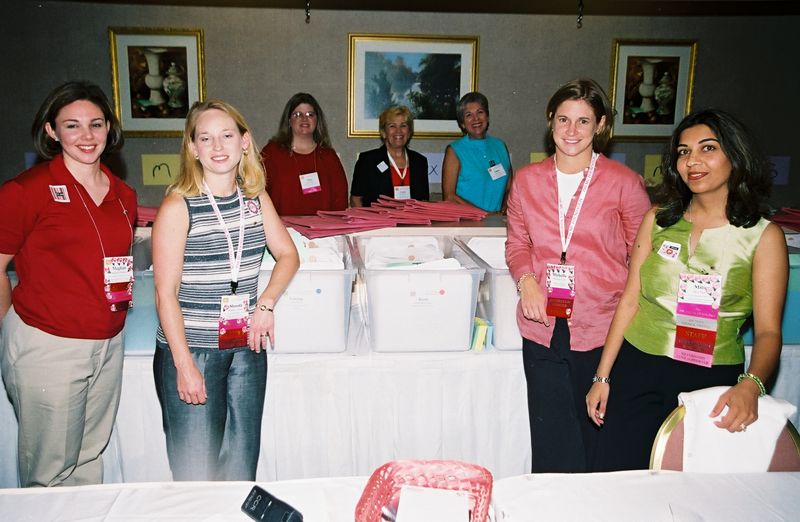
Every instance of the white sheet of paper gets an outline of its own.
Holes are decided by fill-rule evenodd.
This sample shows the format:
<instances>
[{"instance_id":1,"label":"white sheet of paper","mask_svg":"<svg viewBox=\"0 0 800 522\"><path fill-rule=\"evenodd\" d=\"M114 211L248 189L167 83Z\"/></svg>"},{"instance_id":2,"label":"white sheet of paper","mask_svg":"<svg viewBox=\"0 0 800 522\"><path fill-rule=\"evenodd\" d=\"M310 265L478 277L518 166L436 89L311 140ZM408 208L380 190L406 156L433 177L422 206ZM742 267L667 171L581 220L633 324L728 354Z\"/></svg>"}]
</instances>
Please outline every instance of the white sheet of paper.
<instances>
[{"instance_id":1,"label":"white sheet of paper","mask_svg":"<svg viewBox=\"0 0 800 522\"><path fill-rule=\"evenodd\" d=\"M469 522L469 513L470 499L467 492L412 486L403 486L399 502L396 522Z\"/></svg>"}]
</instances>

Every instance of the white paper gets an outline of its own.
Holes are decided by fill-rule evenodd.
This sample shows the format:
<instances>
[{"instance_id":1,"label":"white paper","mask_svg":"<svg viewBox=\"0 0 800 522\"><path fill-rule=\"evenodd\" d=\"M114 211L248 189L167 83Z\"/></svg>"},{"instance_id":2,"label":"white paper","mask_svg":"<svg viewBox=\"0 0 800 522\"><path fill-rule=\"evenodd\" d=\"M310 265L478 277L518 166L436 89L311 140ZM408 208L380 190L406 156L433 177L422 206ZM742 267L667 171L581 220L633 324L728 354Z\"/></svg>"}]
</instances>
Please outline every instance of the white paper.
<instances>
[{"instance_id":1,"label":"white paper","mask_svg":"<svg viewBox=\"0 0 800 522\"><path fill-rule=\"evenodd\" d=\"M414 486L403 486L399 502L396 522L469 522L469 515L470 499L467 492Z\"/></svg>"}]
</instances>

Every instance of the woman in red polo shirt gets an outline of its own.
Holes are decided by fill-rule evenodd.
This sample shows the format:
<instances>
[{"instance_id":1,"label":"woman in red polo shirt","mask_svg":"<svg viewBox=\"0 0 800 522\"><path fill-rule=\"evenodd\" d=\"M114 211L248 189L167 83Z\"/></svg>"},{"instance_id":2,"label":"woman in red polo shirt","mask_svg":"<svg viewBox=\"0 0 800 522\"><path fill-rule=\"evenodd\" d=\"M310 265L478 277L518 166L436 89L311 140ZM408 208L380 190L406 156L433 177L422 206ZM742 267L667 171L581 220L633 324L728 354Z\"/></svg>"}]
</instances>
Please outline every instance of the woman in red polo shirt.
<instances>
[{"instance_id":1,"label":"woman in red polo shirt","mask_svg":"<svg viewBox=\"0 0 800 522\"><path fill-rule=\"evenodd\" d=\"M2 322L0 360L4 383L18 419L18 461L21 486L83 485L102 482L102 452L109 440L119 401L123 355L122 330L132 293L133 270L131 248L137 207L135 192L100 163L102 153L117 149L123 143L122 130L102 89L88 82L67 82L51 92L36 114L32 130L36 150L45 160L0 186L0 318ZM12 292L6 270L13 259L19 282Z\"/></svg>"}]
</instances>

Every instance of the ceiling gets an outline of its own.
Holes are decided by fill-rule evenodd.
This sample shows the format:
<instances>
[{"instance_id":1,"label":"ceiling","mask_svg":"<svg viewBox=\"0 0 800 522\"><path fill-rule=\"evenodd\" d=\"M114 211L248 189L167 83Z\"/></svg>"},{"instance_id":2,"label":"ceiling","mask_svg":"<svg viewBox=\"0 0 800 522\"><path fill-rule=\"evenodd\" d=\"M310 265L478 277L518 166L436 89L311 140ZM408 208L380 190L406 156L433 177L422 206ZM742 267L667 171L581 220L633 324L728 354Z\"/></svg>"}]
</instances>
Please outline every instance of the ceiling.
<instances>
[{"instance_id":1,"label":"ceiling","mask_svg":"<svg viewBox=\"0 0 800 522\"><path fill-rule=\"evenodd\" d=\"M649 16L771 15L800 14L800 2L796 0L583 0L583 15ZM316 9L329 10L406 11L542 14L577 15L579 0L405 0L397 3L378 0L308 0L312 11ZM59 0L109 4L136 4L225 7L270 8L288 8L305 9L307 0L233 0L225 1L203 0Z\"/></svg>"}]
</instances>

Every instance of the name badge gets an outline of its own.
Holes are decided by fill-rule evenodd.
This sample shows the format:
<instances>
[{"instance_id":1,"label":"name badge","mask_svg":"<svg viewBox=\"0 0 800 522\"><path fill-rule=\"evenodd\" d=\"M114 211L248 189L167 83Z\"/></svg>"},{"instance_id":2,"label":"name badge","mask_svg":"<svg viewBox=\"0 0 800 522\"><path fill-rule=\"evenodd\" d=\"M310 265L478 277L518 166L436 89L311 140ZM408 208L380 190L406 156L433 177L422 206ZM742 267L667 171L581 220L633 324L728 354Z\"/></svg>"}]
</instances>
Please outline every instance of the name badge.
<instances>
[{"instance_id":1,"label":"name badge","mask_svg":"<svg viewBox=\"0 0 800 522\"><path fill-rule=\"evenodd\" d=\"M658 251L658 255L665 259L672 261L676 260L678 257L682 246L678 243L671 242L665 240L662 244Z\"/></svg>"},{"instance_id":2,"label":"name badge","mask_svg":"<svg viewBox=\"0 0 800 522\"><path fill-rule=\"evenodd\" d=\"M675 346L673 358L680 361L711 368L713 360L713 354L717 332L717 323L721 294L721 288L722 276L718 274L694 274L680 273L680 277L676 314L676 329Z\"/></svg>"},{"instance_id":3,"label":"name badge","mask_svg":"<svg viewBox=\"0 0 800 522\"><path fill-rule=\"evenodd\" d=\"M128 309L133 306L133 285L134 277L132 256L119 256L115 257L104 257L103 262L104 288L104 294L112 312L123 311Z\"/></svg>"},{"instance_id":4,"label":"name badge","mask_svg":"<svg viewBox=\"0 0 800 522\"><path fill-rule=\"evenodd\" d=\"M321 185L319 180L319 176L317 172L309 172L311 173L301 174L299 177L302 190L303 194L308 194L317 192L321 191Z\"/></svg>"},{"instance_id":5,"label":"name badge","mask_svg":"<svg viewBox=\"0 0 800 522\"><path fill-rule=\"evenodd\" d=\"M61 203L69 203L70 199L67 187L66 185L50 185L49 187L53 201Z\"/></svg>"},{"instance_id":6,"label":"name badge","mask_svg":"<svg viewBox=\"0 0 800 522\"><path fill-rule=\"evenodd\" d=\"M547 301L546 312L548 316L560 317L570 319L572 314L575 295L575 265L557 264L547 263L546 277Z\"/></svg>"},{"instance_id":7,"label":"name badge","mask_svg":"<svg viewBox=\"0 0 800 522\"><path fill-rule=\"evenodd\" d=\"M381 161L377 166L377 169L382 173L387 172L385 171L389 168L385 161Z\"/></svg>"},{"instance_id":8,"label":"name badge","mask_svg":"<svg viewBox=\"0 0 800 522\"><path fill-rule=\"evenodd\" d=\"M394 186L394 199L410 199L411 197L410 190L410 186Z\"/></svg>"},{"instance_id":9,"label":"name badge","mask_svg":"<svg viewBox=\"0 0 800 522\"><path fill-rule=\"evenodd\" d=\"M507 176L507 174L502 164L494 164L489 167L488 170L490 176L492 180L496 180L501 178Z\"/></svg>"},{"instance_id":10,"label":"name badge","mask_svg":"<svg viewBox=\"0 0 800 522\"><path fill-rule=\"evenodd\" d=\"M234 294L223 296L221 300L221 306L218 330L218 345L220 350L230 349L247 346L249 326L249 295Z\"/></svg>"}]
</instances>

